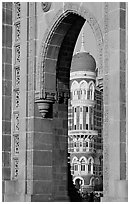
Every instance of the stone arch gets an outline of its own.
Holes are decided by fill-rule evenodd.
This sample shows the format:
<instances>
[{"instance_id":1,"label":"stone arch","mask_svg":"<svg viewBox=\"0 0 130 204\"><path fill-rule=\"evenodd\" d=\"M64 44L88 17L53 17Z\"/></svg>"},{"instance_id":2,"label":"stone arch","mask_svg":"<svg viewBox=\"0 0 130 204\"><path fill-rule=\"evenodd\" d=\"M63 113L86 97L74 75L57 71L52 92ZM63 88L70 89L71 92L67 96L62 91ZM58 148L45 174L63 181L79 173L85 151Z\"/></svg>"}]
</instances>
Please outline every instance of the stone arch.
<instances>
[{"instance_id":1,"label":"stone arch","mask_svg":"<svg viewBox=\"0 0 130 204\"><path fill-rule=\"evenodd\" d=\"M83 79L80 83L80 99L87 99L88 83L84 80Z\"/></svg>"},{"instance_id":2,"label":"stone arch","mask_svg":"<svg viewBox=\"0 0 130 204\"><path fill-rule=\"evenodd\" d=\"M70 90L70 91L72 95L72 99L78 99L78 96L79 84L76 80L74 80L71 85Z\"/></svg>"},{"instance_id":3,"label":"stone arch","mask_svg":"<svg viewBox=\"0 0 130 204\"><path fill-rule=\"evenodd\" d=\"M86 164L87 162L87 161L86 157L82 156L79 160L81 162L82 158L85 162Z\"/></svg>"},{"instance_id":4,"label":"stone arch","mask_svg":"<svg viewBox=\"0 0 130 204\"><path fill-rule=\"evenodd\" d=\"M78 89L79 87L79 83L75 80L74 80L71 85L71 90Z\"/></svg>"},{"instance_id":5,"label":"stone arch","mask_svg":"<svg viewBox=\"0 0 130 204\"><path fill-rule=\"evenodd\" d=\"M95 89L95 85L93 81L90 81L88 85L89 95L90 99L94 100L94 95Z\"/></svg>"},{"instance_id":6,"label":"stone arch","mask_svg":"<svg viewBox=\"0 0 130 204\"><path fill-rule=\"evenodd\" d=\"M57 84L58 84L55 80L57 74L60 72L65 75L67 83L68 83L69 75L69 71L64 72L63 69L59 71L58 67L60 63L63 59L61 59L58 65L58 58L64 55L66 55L67 63L66 62L67 69L69 69L74 48L77 38L82 27L86 19L87 23L88 22L92 29L96 39L97 44L98 56L98 66L101 71L102 67L102 54L103 40L101 30L98 23L95 18L89 10L81 3L79 8L76 3L64 3L64 10L60 9L57 13L56 15L50 23L51 24L50 28L46 31L46 33L43 38L40 52L37 73L35 99L37 101L41 99L50 98L53 100L57 99L56 89L58 89ZM53 80L53 88L49 86L47 82L48 78ZM64 44L68 42L71 46L69 48ZM60 89L64 89L62 82L60 84ZM68 90L66 90L65 96L66 94L68 98ZM69 89L68 85L66 83L66 89ZM64 95L62 90L60 96ZM77 23L73 25L73 24L76 20ZM57 35L61 34L60 37ZM64 52L63 50L64 47ZM68 52L68 57L67 55Z\"/></svg>"},{"instance_id":7,"label":"stone arch","mask_svg":"<svg viewBox=\"0 0 130 204\"><path fill-rule=\"evenodd\" d=\"M94 164L94 160L93 157L90 156L88 159L88 164L91 159L92 164L93 162Z\"/></svg>"},{"instance_id":8,"label":"stone arch","mask_svg":"<svg viewBox=\"0 0 130 204\"><path fill-rule=\"evenodd\" d=\"M72 163L74 163L75 161L78 162L78 158L75 156L74 158L73 156Z\"/></svg>"},{"instance_id":9,"label":"stone arch","mask_svg":"<svg viewBox=\"0 0 130 204\"><path fill-rule=\"evenodd\" d=\"M39 118L39 114L34 123L41 123L37 125L40 126L44 133L43 138L46 133L46 128L51 134L53 142L51 145L52 151L48 150L50 158L50 164L52 173L52 189L50 186L49 190L52 194L54 193L55 200L59 198L59 193L60 186L64 185L65 189L62 193L62 195L66 200L67 196L67 192L68 180L67 174L63 174L62 169L67 169L67 164L68 160L67 155L68 131L68 117L67 113L69 93L70 93L69 84L70 68L73 52L77 38L83 25L86 19L90 23L94 22L93 27L96 33L97 28L101 32L99 26L97 22L90 12L81 5L80 8L74 8L69 9L66 3L66 6L62 12L60 11L56 18L45 35L41 46L41 50L39 58L39 62L37 70L35 101L38 105L39 110L43 117L44 118ZM102 35L97 35L97 41L102 40ZM43 150L46 147L42 146ZM56 186L53 186L54 182ZM100 43L99 47L102 45ZM64 179L64 184L62 183ZM97 27L94 26L97 25Z\"/></svg>"}]
</instances>

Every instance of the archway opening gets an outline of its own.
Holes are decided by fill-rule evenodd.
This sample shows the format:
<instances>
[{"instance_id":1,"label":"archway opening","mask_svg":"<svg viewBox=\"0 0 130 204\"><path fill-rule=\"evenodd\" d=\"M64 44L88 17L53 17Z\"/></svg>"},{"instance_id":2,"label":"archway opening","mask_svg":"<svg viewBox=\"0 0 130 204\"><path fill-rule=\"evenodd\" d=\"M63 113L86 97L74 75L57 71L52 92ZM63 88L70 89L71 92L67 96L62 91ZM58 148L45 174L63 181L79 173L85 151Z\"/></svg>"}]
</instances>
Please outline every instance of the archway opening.
<instances>
[{"instance_id":1,"label":"archway opening","mask_svg":"<svg viewBox=\"0 0 130 204\"><path fill-rule=\"evenodd\" d=\"M78 177L75 181L75 185L78 190L81 190L83 184L83 180L79 178Z\"/></svg>"},{"instance_id":2,"label":"archway opening","mask_svg":"<svg viewBox=\"0 0 130 204\"><path fill-rule=\"evenodd\" d=\"M83 25L84 25L86 19L74 12L67 11L65 14L60 17L52 29L47 38L45 43L45 47L41 64L43 69L41 77L42 79L40 97L41 98L49 99L50 95L55 95L55 101L53 105L53 109L51 109L53 113L50 121L53 134L52 160L52 168L53 182L55 185L52 189L54 195L57 199L62 193L62 196L66 195L66 191L68 190L67 171L66 171L68 160L68 100L70 96L70 90L69 86L70 76L70 69L73 52L75 47L76 41ZM64 186L64 190L60 193L60 187Z\"/></svg>"}]
</instances>

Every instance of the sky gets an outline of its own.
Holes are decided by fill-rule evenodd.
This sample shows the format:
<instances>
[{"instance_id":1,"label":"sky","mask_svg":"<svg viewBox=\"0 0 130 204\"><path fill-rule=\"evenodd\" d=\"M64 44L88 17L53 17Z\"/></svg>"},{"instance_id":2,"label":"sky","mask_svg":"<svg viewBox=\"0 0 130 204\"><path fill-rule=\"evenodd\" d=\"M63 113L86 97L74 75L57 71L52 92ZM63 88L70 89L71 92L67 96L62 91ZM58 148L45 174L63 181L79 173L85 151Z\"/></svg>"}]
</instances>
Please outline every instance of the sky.
<instances>
[{"instance_id":1,"label":"sky","mask_svg":"<svg viewBox=\"0 0 130 204\"><path fill-rule=\"evenodd\" d=\"M85 51L90 53L95 59L96 60L97 60L96 41L95 37L91 28L87 22L85 22L81 30L79 35L75 46L74 53L75 55L75 53L80 51L82 38L82 31L84 34L84 47Z\"/></svg>"}]
</instances>

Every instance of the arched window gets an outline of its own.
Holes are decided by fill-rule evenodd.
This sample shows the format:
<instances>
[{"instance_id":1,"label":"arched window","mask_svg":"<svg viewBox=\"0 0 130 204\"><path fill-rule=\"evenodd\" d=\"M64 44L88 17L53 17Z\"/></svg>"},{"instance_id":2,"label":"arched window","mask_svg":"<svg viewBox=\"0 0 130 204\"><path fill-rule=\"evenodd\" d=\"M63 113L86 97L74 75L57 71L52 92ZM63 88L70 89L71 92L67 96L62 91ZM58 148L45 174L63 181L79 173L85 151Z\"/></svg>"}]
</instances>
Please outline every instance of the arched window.
<instances>
[{"instance_id":1,"label":"arched window","mask_svg":"<svg viewBox=\"0 0 130 204\"><path fill-rule=\"evenodd\" d=\"M72 95L71 93L72 97L72 100L77 100L78 98L78 97L79 84L76 80L74 81L73 82L71 86L71 91Z\"/></svg>"},{"instance_id":2,"label":"arched window","mask_svg":"<svg viewBox=\"0 0 130 204\"><path fill-rule=\"evenodd\" d=\"M78 176L74 177L73 181L77 189L81 189L81 188L84 184L84 179L82 177Z\"/></svg>"},{"instance_id":3,"label":"arched window","mask_svg":"<svg viewBox=\"0 0 130 204\"><path fill-rule=\"evenodd\" d=\"M86 167L86 164L85 159L82 159L81 162L81 171L85 171L86 169L85 165Z\"/></svg>"},{"instance_id":4,"label":"arched window","mask_svg":"<svg viewBox=\"0 0 130 204\"><path fill-rule=\"evenodd\" d=\"M93 176L90 180L90 184L91 186L95 186L95 180Z\"/></svg>"},{"instance_id":5,"label":"arched window","mask_svg":"<svg viewBox=\"0 0 130 204\"><path fill-rule=\"evenodd\" d=\"M72 161L72 168L74 172L74 173L78 171L79 171L79 167L77 166L79 166L78 162L78 158L76 157L74 157Z\"/></svg>"},{"instance_id":6,"label":"arched window","mask_svg":"<svg viewBox=\"0 0 130 204\"><path fill-rule=\"evenodd\" d=\"M80 165L80 167L81 173L85 173L86 171L87 160L84 156L79 159Z\"/></svg>"},{"instance_id":7,"label":"arched window","mask_svg":"<svg viewBox=\"0 0 130 204\"><path fill-rule=\"evenodd\" d=\"M88 85L86 81L84 80L83 79L80 83L80 99L84 100L85 99L87 98L86 93L87 95L87 89Z\"/></svg>"},{"instance_id":8,"label":"arched window","mask_svg":"<svg viewBox=\"0 0 130 204\"><path fill-rule=\"evenodd\" d=\"M90 100L94 100L94 83L92 82L90 82L89 89L89 98Z\"/></svg>"},{"instance_id":9,"label":"arched window","mask_svg":"<svg viewBox=\"0 0 130 204\"><path fill-rule=\"evenodd\" d=\"M93 174L93 158L92 157L88 159L88 173Z\"/></svg>"}]
</instances>

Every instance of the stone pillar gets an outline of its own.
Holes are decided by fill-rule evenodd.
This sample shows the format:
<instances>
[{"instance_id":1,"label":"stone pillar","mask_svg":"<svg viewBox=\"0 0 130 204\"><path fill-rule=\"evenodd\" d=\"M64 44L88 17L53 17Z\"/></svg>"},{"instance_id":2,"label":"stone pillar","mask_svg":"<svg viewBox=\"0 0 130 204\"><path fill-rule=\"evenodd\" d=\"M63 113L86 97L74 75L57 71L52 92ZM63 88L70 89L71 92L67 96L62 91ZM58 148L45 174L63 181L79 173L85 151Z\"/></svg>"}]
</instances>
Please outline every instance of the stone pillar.
<instances>
[{"instance_id":1,"label":"stone pillar","mask_svg":"<svg viewBox=\"0 0 130 204\"><path fill-rule=\"evenodd\" d=\"M105 14L104 19L104 133L103 131L104 142L103 169L104 173L103 177L104 183L104 194L103 201L127 201L128 197L127 192L126 163L126 133L125 129L126 125L126 79L125 74L126 44L126 3L104 3L104 10Z\"/></svg>"},{"instance_id":2,"label":"stone pillar","mask_svg":"<svg viewBox=\"0 0 130 204\"><path fill-rule=\"evenodd\" d=\"M13 46L12 44L13 51L12 76L13 76L12 93L12 114L11 145L11 179L5 183L5 197L4 201L9 202L15 202L24 201L28 200L26 194L26 128L27 100L27 91L26 93L27 87L27 34L26 29L27 31L27 3L21 3L17 2L16 4L12 3L13 11ZM14 140L15 136L18 136L17 140ZM17 120L14 118L17 113ZM18 90L18 94L16 98L17 89Z\"/></svg>"},{"instance_id":3,"label":"stone pillar","mask_svg":"<svg viewBox=\"0 0 130 204\"><path fill-rule=\"evenodd\" d=\"M5 183L10 179L11 173L11 109L12 99L11 95L12 79L12 3L10 2L2 2L2 197L2 201L4 201L5 187Z\"/></svg>"}]
</instances>

